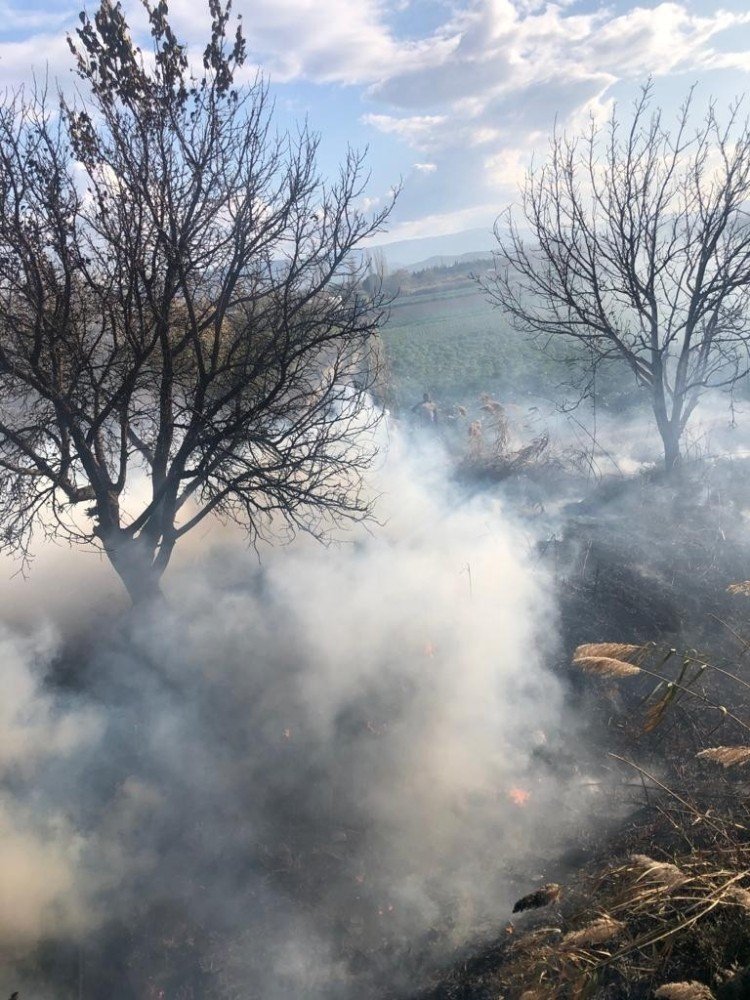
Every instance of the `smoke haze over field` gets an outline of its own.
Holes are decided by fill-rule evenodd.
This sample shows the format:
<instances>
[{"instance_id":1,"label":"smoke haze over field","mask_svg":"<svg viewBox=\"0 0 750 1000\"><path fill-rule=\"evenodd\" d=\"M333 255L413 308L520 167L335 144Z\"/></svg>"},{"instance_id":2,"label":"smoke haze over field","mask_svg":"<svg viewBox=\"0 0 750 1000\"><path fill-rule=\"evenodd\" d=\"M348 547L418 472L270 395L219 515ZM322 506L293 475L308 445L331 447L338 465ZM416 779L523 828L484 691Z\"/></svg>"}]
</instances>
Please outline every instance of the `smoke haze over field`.
<instances>
[{"instance_id":1,"label":"smoke haze over field","mask_svg":"<svg viewBox=\"0 0 750 1000\"><path fill-rule=\"evenodd\" d=\"M170 607L157 621L109 622L109 636L89 619L85 641L55 640L52 628L23 629L17 612L2 639L12 678L2 710L5 759L0 811L5 968L0 988L21 989L24 1000L69 996L155 997L161 995L276 998L376 996L405 984L475 934L505 921L518 886L543 877L534 859L564 838L581 818L580 797L553 771L563 722L560 690L548 667L555 645L555 612L547 579L532 567L522 534L493 501L455 496L439 455L395 435L375 482L383 524L326 550L306 539L253 556L221 529L190 553L169 579ZM58 593L75 588L75 570L52 560ZM41 936L59 941L45 960L34 949ZM40 578L36 592L45 601L52 585Z\"/></svg>"}]
</instances>

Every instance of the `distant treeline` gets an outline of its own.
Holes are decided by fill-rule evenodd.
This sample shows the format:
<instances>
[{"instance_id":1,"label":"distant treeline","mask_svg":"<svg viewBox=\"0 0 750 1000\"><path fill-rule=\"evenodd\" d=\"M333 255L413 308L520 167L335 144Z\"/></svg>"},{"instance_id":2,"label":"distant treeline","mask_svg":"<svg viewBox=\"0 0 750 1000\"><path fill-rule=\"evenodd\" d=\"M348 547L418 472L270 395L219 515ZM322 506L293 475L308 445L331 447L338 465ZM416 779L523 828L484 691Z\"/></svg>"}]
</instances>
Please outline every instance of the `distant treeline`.
<instances>
[{"instance_id":1,"label":"distant treeline","mask_svg":"<svg viewBox=\"0 0 750 1000\"><path fill-rule=\"evenodd\" d=\"M402 268L390 271L382 260L372 258L370 271L363 282L368 291L372 291L380 284L384 292L390 295L407 295L439 289L443 291L447 289L468 285L473 281L473 276L484 272L492 266L490 253L486 253L457 260L449 264L439 264L412 269Z\"/></svg>"}]
</instances>

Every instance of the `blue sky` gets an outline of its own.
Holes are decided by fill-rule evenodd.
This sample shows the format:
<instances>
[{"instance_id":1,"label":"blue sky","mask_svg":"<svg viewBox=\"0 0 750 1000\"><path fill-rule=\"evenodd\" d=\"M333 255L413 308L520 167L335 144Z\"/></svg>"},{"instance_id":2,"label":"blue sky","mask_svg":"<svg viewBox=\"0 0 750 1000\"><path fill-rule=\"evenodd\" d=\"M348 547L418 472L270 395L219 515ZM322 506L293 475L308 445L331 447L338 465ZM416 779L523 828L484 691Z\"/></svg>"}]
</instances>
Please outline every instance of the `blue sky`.
<instances>
[{"instance_id":1,"label":"blue sky","mask_svg":"<svg viewBox=\"0 0 750 1000\"><path fill-rule=\"evenodd\" d=\"M434 235L491 224L498 212L515 198L518 184L533 152L542 153L555 120L575 131L591 114L606 115L613 101L628 104L649 74L654 77L658 102L673 111L691 83L699 83L699 102L715 96L720 106L746 91L750 77L750 9L737 0L719 5L708 0L643 4L574 2L546 3L535 0L235 0L235 11L242 12L251 55L270 78L279 116L286 125L303 116L322 134L322 167L332 170L348 145L369 146L372 177L368 196L372 205L381 204L393 184L402 181L403 190L391 223L390 240ZM48 67L51 75L70 80L65 30L75 24L80 4L63 0L0 0L0 80L14 86ZM200 0L172 0L170 8L181 36L198 44L205 36L205 4ZM138 0L127 0L122 5L139 21Z\"/></svg>"}]
</instances>

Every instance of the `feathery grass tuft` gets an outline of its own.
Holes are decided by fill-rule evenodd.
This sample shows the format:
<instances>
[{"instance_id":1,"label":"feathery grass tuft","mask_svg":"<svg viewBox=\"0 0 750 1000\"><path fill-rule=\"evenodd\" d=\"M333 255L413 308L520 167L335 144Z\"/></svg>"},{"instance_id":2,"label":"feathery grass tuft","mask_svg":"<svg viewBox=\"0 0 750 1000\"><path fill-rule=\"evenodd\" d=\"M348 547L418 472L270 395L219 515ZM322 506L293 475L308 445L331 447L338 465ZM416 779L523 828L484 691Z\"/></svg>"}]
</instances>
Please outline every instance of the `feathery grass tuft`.
<instances>
[{"instance_id":1,"label":"feathery grass tuft","mask_svg":"<svg viewBox=\"0 0 750 1000\"><path fill-rule=\"evenodd\" d=\"M605 657L628 661L633 661L645 653L646 647L638 645L619 643L586 643L578 646L574 653L574 661L584 657Z\"/></svg>"},{"instance_id":2,"label":"feathery grass tuft","mask_svg":"<svg viewBox=\"0 0 750 1000\"><path fill-rule=\"evenodd\" d=\"M639 879L646 879L660 884L667 888L675 888L684 884L689 878L676 865L666 862L658 861L646 855L634 854L629 858L634 867L640 872Z\"/></svg>"},{"instance_id":3,"label":"feathery grass tuft","mask_svg":"<svg viewBox=\"0 0 750 1000\"><path fill-rule=\"evenodd\" d=\"M735 746L733 747L718 747L705 749L696 754L697 759L703 759L718 763L727 768L738 765L744 765L750 762L750 747L744 746Z\"/></svg>"},{"instance_id":4,"label":"feathery grass tuft","mask_svg":"<svg viewBox=\"0 0 750 1000\"><path fill-rule=\"evenodd\" d=\"M562 946L577 947L600 944L610 940L625 930L626 924L608 915L604 915L578 930L566 934L562 940Z\"/></svg>"},{"instance_id":5,"label":"feathery grass tuft","mask_svg":"<svg viewBox=\"0 0 750 1000\"><path fill-rule=\"evenodd\" d=\"M654 996L660 1000L714 1000L714 996L711 990L705 985L696 981L666 984L660 987L655 991Z\"/></svg>"},{"instance_id":6,"label":"feathery grass tuft","mask_svg":"<svg viewBox=\"0 0 750 1000\"><path fill-rule=\"evenodd\" d=\"M600 656L576 656L572 663L586 673L597 675L601 677L616 678L636 675L641 672L640 668L634 664L610 657Z\"/></svg>"}]
</instances>

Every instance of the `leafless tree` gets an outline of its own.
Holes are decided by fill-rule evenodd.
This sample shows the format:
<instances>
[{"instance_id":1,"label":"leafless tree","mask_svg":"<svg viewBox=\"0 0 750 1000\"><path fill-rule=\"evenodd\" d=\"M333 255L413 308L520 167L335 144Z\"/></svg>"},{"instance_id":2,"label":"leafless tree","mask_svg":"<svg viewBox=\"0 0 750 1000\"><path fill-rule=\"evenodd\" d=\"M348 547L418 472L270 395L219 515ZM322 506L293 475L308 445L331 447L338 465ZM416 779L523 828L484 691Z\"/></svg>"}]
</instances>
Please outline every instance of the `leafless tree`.
<instances>
[{"instance_id":1,"label":"leafless tree","mask_svg":"<svg viewBox=\"0 0 750 1000\"><path fill-rule=\"evenodd\" d=\"M545 164L528 172L523 193L521 222L511 210L495 225L498 242L494 272L483 283L491 298L507 312L516 328L538 337L543 348L554 350L563 337L587 348L579 353L595 367L613 359L627 366L647 395L662 439L667 470L679 463L682 434L702 395L710 387L730 387L747 372L750 335L750 231L747 200L750 193L750 130L737 105L730 107L725 125L720 124L713 104L694 128L691 124L692 90L670 131L660 110L653 110L651 84L643 88L630 120L622 123L615 112L602 128L593 121L586 135L572 139L555 132Z\"/></svg>"},{"instance_id":2,"label":"leafless tree","mask_svg":"<svg viewBox=\"0 0 750 1000\"><path fill-rule=\"evenodd\" d=\"M254 539L274 525L324 536L334 524L371 513L361 474L372 460L376 411L368 407L368 391L376 376L376 333L386 307L381 294L362 292L355 249L381 227L390 209L368 218L357 209L366 179L361 155L350 152L337 178L328 184L316 173L317 138L304 128L295 136L275 134L267 88L260 78L238 84L246 50L240 24L231 36L229 4L209 0L212 32L196 71L170 26L166 2L143 0L154 50L147 58L135 44L119 5L102 0L93 18L81 13L81 26L69 40L79 80L75 99L50 98L44 88L5 96L0 112L0 545L26 557L35 529L103 548L135 602L154 596L177 541L212 514L238 522Z\"/></svg>"}]
</instances>

